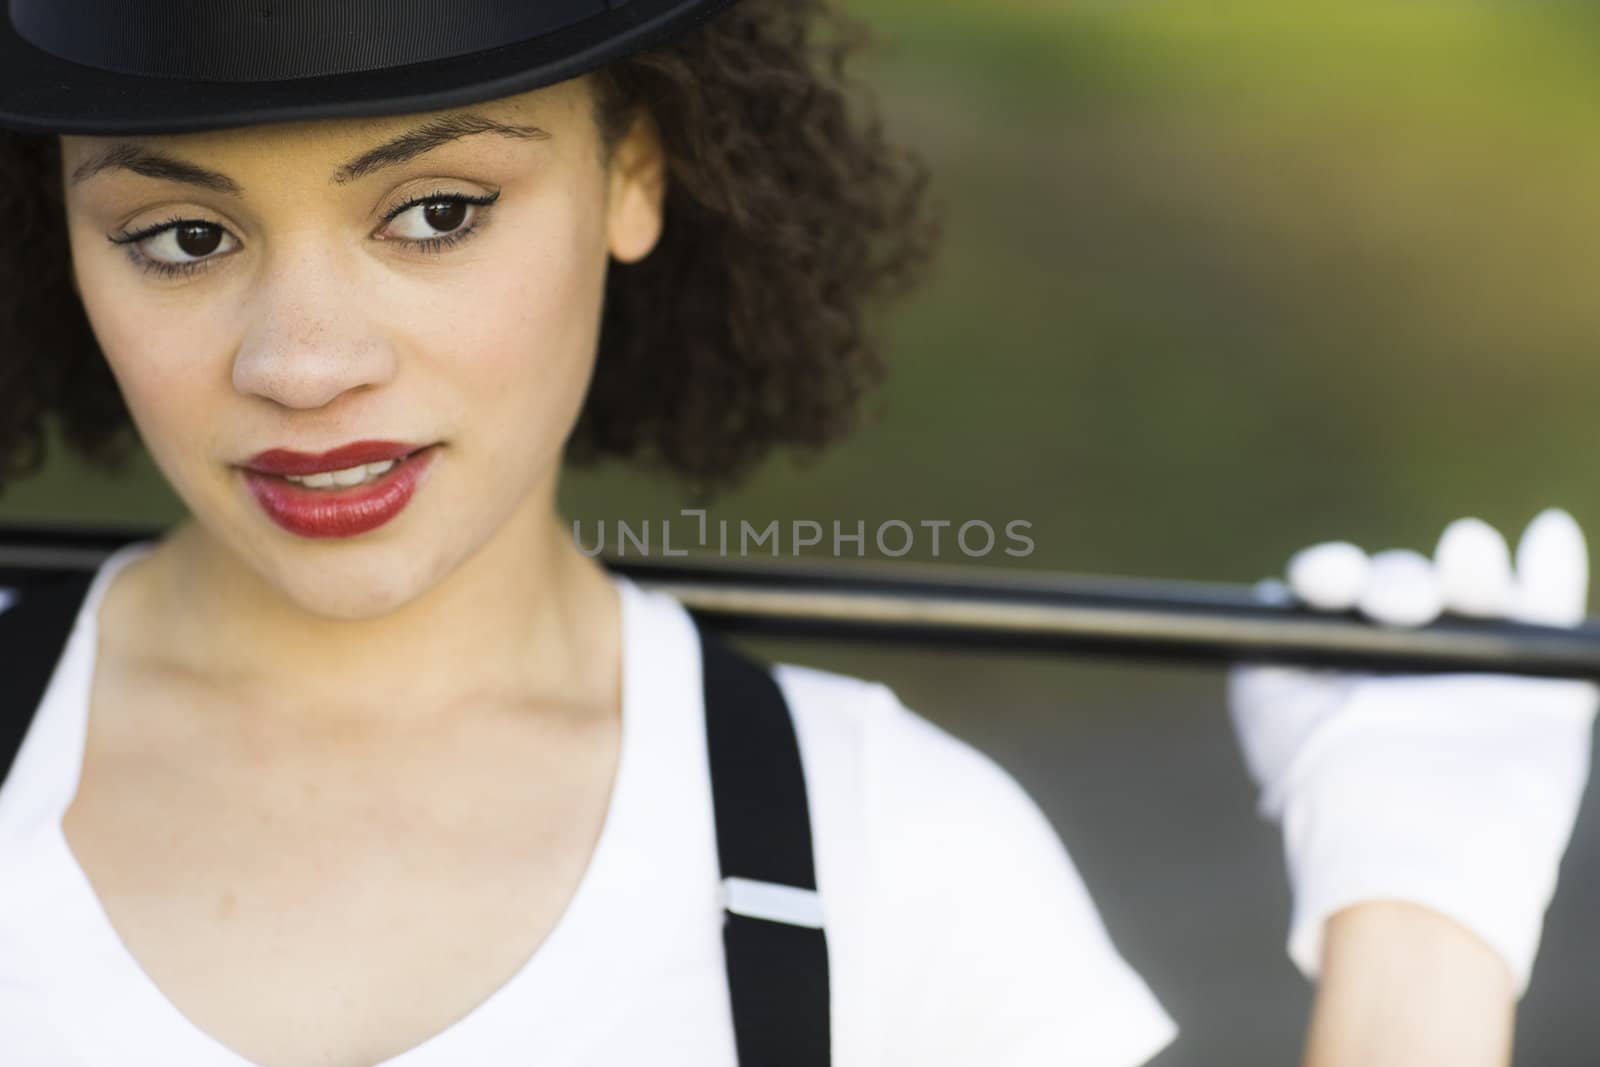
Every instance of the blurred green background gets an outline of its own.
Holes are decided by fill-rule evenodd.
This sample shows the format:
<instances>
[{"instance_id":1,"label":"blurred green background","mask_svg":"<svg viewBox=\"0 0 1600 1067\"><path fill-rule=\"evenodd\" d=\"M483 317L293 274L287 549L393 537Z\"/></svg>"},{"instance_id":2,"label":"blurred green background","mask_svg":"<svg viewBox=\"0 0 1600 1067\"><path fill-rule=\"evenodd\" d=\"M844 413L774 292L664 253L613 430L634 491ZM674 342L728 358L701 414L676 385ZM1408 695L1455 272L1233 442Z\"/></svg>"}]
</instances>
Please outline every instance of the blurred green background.
<instances>
[{"instance_id":1,"label":"blurred green background","mask_svg":"<svg viewBox=\"0 0 1600 1067\"><path fill-rule=\"evenodd\" d=\"M1596 12L1582 5L1451 2L1307 4L945 0L857 0L849 5L879 32L880 52L863 71L901 137L930 158L948 229L944 258L931 286L891 316L894 369L878 419L817 463L773 462L750 487L713 502L712 518L839 521L1028 520L1038 549L1024 561L994 555L981 565L1245 581L1276 571L1294 547L1328 538L1429 549L1448 519L1476 513L1513 536L1540 507L1560 503L1591 528L1600 517L1592 480L1590 400L1599 388L1600 137L1594 136ZM1288 1064L1298 1052L1308 991L1281 954L1288 909L1275 831L1256 820L1214 672L833 646L763 644L765 653L888 680L910 705L994 755L1024 782L1054 818L1120 944L1185 1030L1159 1065ZM1584 904L1600 886L1600 825L1586 805L1519 1028L1519 1063L1590 1064L1600 1028L1586 1002L1600 931ZM168 522L180 508L146 463L127 480L92 476L59 452L47 473L0 496L0 517ZM607 468L571 478L564 495L570 514L588 519L670 519L691 502L677 486Z\"/></svg>"}]
</instances>

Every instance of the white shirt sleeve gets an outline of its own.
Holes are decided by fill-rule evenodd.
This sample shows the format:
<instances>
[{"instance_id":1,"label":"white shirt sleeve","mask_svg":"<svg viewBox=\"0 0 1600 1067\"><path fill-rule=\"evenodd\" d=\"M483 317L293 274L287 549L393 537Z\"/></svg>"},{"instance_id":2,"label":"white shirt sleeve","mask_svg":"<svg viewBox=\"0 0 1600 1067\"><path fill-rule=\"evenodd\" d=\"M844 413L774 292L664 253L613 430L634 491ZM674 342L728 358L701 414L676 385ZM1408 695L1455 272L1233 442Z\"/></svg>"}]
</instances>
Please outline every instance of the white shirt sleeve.
<instances>
[{"instance_id":1,"label":"white shirt sleeve","mask_svg":"<svg viewBox=\"0 0 1600 1067\"><path fill-rule=\"evenodd\" d=\"M882 706L869 720L866 753L870 829L875 953L891 1009L885 1012L884 1063L920 1067L991 1064L1009 1067L1133 1067L1146 1063L1173 1040L1178 1030L1139 975L1120 957L1063 843L1041 810L1015 779L991 759L908 709L885 687L877 686Z\"/></svg>"}]
</instances>

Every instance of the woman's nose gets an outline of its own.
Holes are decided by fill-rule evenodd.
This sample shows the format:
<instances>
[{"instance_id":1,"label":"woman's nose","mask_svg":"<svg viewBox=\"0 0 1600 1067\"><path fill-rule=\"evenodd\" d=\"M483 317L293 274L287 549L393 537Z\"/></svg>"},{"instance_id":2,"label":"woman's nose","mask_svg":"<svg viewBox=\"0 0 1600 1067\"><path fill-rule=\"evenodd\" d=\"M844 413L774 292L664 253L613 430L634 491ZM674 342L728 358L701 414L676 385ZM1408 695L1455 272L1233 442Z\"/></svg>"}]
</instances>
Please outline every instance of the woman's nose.
<instances>
[{"instance_id":1,"label":"woman's nose","mask_svg":"<svg viewBox=\"0 0 1600 1067\"><path fill-rule=\"evenodd\" d=\"M330 250L305 250L272 264L253 287L249 303L250 322L233 362L233 385L242 394L261 396L288 408L315 409L328 405L345 392L390 381L396 371L395 350L374 314L371 300L362 293L357 263L340 263L338 254Z\"/></svg>"}]
</instances>

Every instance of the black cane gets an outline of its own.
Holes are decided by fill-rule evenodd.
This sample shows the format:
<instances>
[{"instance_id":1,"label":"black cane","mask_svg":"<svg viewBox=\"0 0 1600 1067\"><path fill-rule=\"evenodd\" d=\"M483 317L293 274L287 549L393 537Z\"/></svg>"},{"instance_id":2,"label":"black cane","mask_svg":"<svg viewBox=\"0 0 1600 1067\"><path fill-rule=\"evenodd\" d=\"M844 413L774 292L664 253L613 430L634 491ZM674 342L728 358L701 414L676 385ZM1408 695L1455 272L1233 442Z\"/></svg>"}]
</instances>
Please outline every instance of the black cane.
<instances>
[{"instance_id":1,"label":"black cane","mask_svg":"<svg viewBox=\"0 0 1600 1067\"><path fill-rule=\"evenodd\" d=\"M1096 577L932 565L729 560L708 557L624 558L613 555L603 562L643 587L668 593L713 628L753 635L915 643L940 647L1052 652L1200 665L1255 661L1387 672L1486 672L1600 680L1600 620L1569 629L1447 616L1425 627L1401 629L1376 625L1357 615L1314 612L1246 586L1133 578ZM160 529L11 524L0 528L0 584L20 587L93 568L121 545L160 536Z\"/></svg>"}]
</instances>

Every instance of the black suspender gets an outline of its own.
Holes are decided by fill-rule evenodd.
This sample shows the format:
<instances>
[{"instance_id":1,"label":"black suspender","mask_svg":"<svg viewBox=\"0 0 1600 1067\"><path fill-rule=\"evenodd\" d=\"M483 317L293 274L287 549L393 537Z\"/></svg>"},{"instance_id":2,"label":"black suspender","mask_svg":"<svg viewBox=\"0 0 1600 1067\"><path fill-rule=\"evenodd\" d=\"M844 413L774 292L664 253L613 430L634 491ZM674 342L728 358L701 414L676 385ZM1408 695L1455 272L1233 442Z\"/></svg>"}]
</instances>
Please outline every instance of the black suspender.
<instances>
[{"instance_id":1,"label":"black suspender","mask_svg":"<svg viewBox=\"0 0 1600 1067\"><path fill-rule=\"evenodd\" d=\"M710 767L725 908L724 947L733 1009L739 1063L748 1067L820 1067L829 1063L830 1039L828 960L815 879L809 814L799 750L791 714L771 673L700 629Z\"/></svg>"},{"instance_id":2,"label":"black suspender","mask_svg":"<svg viewBox=\"0 0 1600 1067\"><path fill-rule=\"evenodd\" d=\"M831 1041L828 957L817 892L805 781L792 716L770 671L700 628L708 746L724 909L723 937L739 1064L743 1067L828 1067ZM85 573L31 587L9 610L0 611L0 782L4 781L51 676L93 576Z\"/></svg>"}]
</instances>

